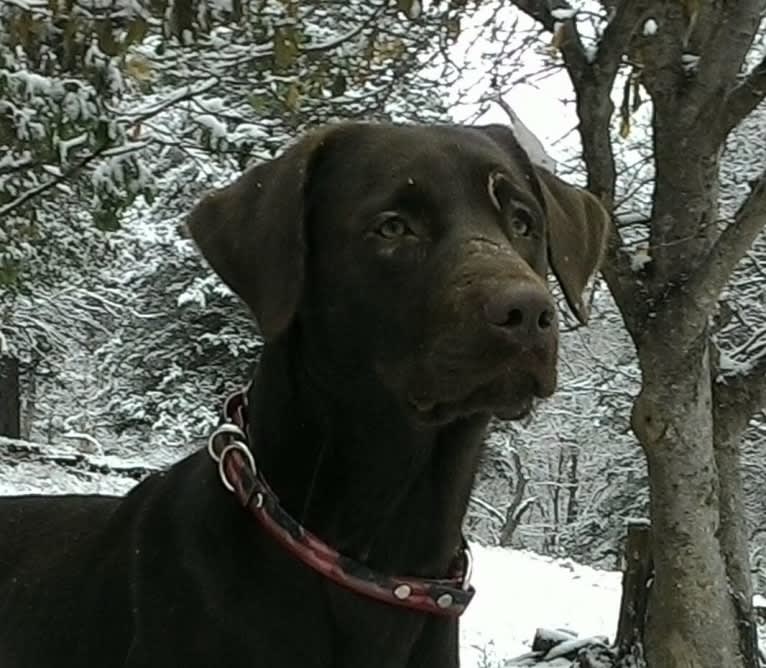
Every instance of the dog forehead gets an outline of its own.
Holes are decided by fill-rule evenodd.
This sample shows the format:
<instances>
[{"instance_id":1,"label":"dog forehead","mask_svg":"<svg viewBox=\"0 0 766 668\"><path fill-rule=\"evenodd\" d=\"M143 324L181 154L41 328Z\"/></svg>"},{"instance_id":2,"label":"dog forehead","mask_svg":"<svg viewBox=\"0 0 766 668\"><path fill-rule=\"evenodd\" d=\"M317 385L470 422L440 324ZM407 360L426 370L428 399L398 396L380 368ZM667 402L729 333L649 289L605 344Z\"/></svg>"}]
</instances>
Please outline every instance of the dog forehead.
<instances>
[{"instance_id":1,"label":"dog forehead","mask_svg":"<svg viewBox=\"0 0 766 668\"><path fill-rule=\"evenodd\" d=\"M497 165L513 169L513 160L491 139L472 129L449 126L426 126L422 125L390 126L357 125L348 128L348 133L340 133L339 140L343 155L352 159L347 162L349 167L361 169L377 176L382 175L400 176L408 170L424 171L444 177L453 174L458 177L469 168L483 168Z\"/></svg>"},{"instance_id":2,"label":"dog forehead","mask_svg":"<svg viewBox=\"0 0 766 668\"><path fill-rule=\"evenodd\" d=\"M430 193L442 200L446 200L473 195L484 196L490 173L499 169L510 176L520 189L528 189L528 182L523 169L509 153L480 131L456 126L422 126L418 125L388 126L356 124L340 128L324 148L324 156L315 175L316 188L334 201L360 201L383 196L413 185L412 193Z\"/></svg>"}]
</instances>

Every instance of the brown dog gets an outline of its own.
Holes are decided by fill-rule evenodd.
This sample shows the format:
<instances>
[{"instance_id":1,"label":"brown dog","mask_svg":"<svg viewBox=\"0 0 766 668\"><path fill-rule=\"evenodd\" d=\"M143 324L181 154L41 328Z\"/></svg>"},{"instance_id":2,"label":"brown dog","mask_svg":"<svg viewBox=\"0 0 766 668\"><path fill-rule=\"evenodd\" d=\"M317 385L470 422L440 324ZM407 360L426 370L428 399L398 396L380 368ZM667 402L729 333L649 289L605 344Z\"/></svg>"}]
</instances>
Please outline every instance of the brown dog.
<instances>
[{"instance_id":1,"label":"brown dog","mask_svg":"<svg viewBox=\"0 0 766 668\"><path fill-rule=\"evenodd\" d=\"M513 419L528 413L536 397L549 397L556 385L557 318L545 281L549 261L576 316L587 319L582 293L601 260L608 217L595 199L531 164L509 130L496 126L480 128L349 124L315 131L275 160L248 171L236 183L203 201L192 214L189 230L212 267L251 308L267 341L244 413L237 409L213 442L214 462L204 450L143 482L124 499L108 497L17 497L0 501L0 663L1 668L147 667L374 668L455 668L458 664L457 616L470 599L460 532L485 429L492 414Z\"/></svg>"}]
</instances>

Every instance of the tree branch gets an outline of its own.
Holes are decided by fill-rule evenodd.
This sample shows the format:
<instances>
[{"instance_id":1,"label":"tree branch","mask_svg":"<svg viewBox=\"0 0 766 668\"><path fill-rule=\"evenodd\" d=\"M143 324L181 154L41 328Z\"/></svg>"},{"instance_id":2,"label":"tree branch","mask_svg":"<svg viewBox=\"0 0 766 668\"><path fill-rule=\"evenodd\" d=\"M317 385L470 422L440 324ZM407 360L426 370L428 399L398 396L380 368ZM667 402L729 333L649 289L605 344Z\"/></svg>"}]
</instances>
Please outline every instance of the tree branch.
<instances>
[{"instance_id":1,"label":"tree branch","mask_svg":"<svg viewBox=\"0 0 766 668\"><path fill-rule=\"evenodd\" d=\"M550 32L554 31L555 20L552 14L552 8L547 0L512 0L512 4L529 16L531 18L541 23L546 30ZM557 8L571 10L571 6L567 2L557 3Z\"/></svg>"},{"instance_id":2,"label":"tree branch","mask_svg":"<svg viewBox=\"0 0 766 668\"><path fill-rule=\"evenodd\" d=\"M681 350L695 340L706 324L738 263L751 247L761 231L766 227L766 169L753 184L752 191L740 207L733 221L723 232L708 253L685 280L674 285L657 305L655 323L661 327L667 314L684 313L683 318L675 318L672 331L662 330L662 340L665 345Z\"/></svg>"},{"instance_id":3,"label":"tree branch","mask_svg":"<svg viewBox=\"0 0 766 668\"><path fill-rule=\"evenodd\" d=\"M736 266L766 226L766 169L752 185L752 190L738 210L732 223L725 229L697 269L684 284L683 288L676 291L678 298L691 304L700 317L707 318L714 308L722 291L728 282Z\"/></svg>"},{"instance_id":4,"label":"tree branch","mask_svg":"<svg viewBox=\"0 0 766 668\"><path fill-rule=\"evenodd\" d=\"M725 563L731 594L737 615L742 655L747 659L743 665L754 668L759 665L757 661L757 630L754 622L752 604L752 583L750 569L747 522L742 476L742 436L756 407L748 404L751 393L741 387L735 388L714 377L713 388L714 454L720 482L719 497L720 528L718 537ZM758 380L766 379L766 374L762 371ZM738 384L735 376L733 385ZM715 357L717 351L711 351Z\"/></svg>"},{"instance_id":5,"label":"tree branch","mask_svg":"<svg viewBox=\"0 0 766 668\"><path fill-rule=\"evenodd\" d=\"M735 436L746 428L751 417L760 410L766 409L766 344L760 352L753 358L739 371L721 372L714 385L714 413L717 436L725 431L730 432Z\"/></svg>"},{"instance_id":6,"label":"tree branch","mask_svg":"<svg viewBox=\"0 0 766 668\"><path fill-rule=\"evenodd\" d=\"M600 76L610 81L610 89L622 61L622 57L629 45L643 16L649 9L651 5L650 0L630 0L617 3L613 16L606 26L599 41L597 54L593 64L600 72Z\"/></svg>"},{"instance_id":7,"label":"tree branch","mask_svg":"<svg viewBox=\"0 0 766 668\"><path fill-rule=\"evenodd\" d=\"M641 19L652 3L648 0L631 0L617 3L614 14L602 34L594 60L590 63L582 45L573 19L567 19L563 29L567 30L560 47L567 69L575 90L584 158L588 174L588 189L600 198L609 211L613 207L616 178L616 170L611 140L610 123L614 108L610 94L624 54L628 48ZM640 285L631 268L628 256L624 253L621 234L613 220L610 231L610 240L602 273L631 333L637 332L649 303L644 292L635 292ZM543 0L512 0L513 4L552 32L556 23L548 3ZM572 9L565 3L556 3L555 9Z\"/></svg>"},{"instance_id":8,"label":"tree branch","mask_svg":"<svg viewBox=\"0 0 766 668\"><path fill-rule=\"evenodd\" d=\"M766 56L758 65L734 88L726 96L719 126L719 140L723 141L728 134L766 98Z\"/></svg>"},{"instance_id":9,"label":"tree branch","mask_svg":"<svg viewBox=\"0 0 766 668\"><path fill-rule=\"evenodd\" d=\"M575 10L569 3L562 0L555 0L551 2L544 0L511 0L512 4L529 16L543 25L546 30L554 34L557 29L557 24L561 25L560 41L557 46L561 52L571 77L580 76L590 66L573 18ZM564 20L557 20L552 13L557 10L572 12L572 18Z\"/></svg>"},{"instance_id":10,"label":"tree branch","mask_svg":"<svg viewBox=\"0 0 766 668\"><path fill-rule=\"evenodd\" d=\"M720 108L721 100L720 96L733 84L758 29L761 16L761 0L737 0L737 2L725 3L718 16L710 16L708 20L717 20L717 24L699 48L700 59L695 72L694 85L689 88L689 101L701 120L707 127L710 117L706 112L708 108L715 114Z\"/></svg>"},{"instance_id":11,"label":"tree branch","mask_svg":"<svg viewBox=\"0 0 766 668\"><path fill-rule=\"evenodd\" d=\"M651 304L648 293L637 275L632 268L629 256L624 250L623 238L613 218L609 232L609 237L604 264L601 269L607 285L622 316L629 333L635 337L642 327L648 314Z\"/></svg>"}]
</instances>

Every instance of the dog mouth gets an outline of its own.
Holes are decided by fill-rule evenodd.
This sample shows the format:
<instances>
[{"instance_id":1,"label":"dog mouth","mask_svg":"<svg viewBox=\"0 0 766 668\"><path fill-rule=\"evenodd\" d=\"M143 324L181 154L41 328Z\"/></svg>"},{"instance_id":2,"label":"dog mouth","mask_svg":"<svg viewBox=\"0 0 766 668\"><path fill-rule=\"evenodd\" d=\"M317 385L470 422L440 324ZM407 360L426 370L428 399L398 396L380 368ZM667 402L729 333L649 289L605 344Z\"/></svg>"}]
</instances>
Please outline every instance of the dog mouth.
<instances>
[{"instance_id":1,"label":"dog mouth","mask_svg":"<svg viewBox=\"0 0 766 668\"><path fill-rule=\"evenodd\" d=\"M496 379L477 387L455 398L443 398L432 396L417 396L411 393L407 401L417 421L432 425L444 424L458 418L478 414L491 415L503 420L519 420L531 415L538 399L547 396L551 393L540 387L540 383L528 374L510 385L507 378Z\"/></svg>"}]
</instances>

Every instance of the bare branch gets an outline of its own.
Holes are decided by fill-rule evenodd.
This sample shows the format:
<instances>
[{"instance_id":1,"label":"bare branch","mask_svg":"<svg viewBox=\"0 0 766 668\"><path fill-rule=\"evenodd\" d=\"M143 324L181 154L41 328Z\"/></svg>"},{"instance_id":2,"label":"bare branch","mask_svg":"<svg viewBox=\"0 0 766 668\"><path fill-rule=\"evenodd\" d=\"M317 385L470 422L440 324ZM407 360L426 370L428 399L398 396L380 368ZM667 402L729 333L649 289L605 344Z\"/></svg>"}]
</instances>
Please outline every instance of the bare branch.
<instances>
[{"instance_id":1,"label":"bare branch","mask_svg":"<svg viewBox=\"0 0 766 668\"><path fill-rule=\"evenodd\" d=\"M725 3L719 14L714 28L700 48L700 59L695 72L695 84L689 90L689 101L706 125L710 117L705 113L707 108L717 111L721 103L720 97L735 81L741 66L757 32L761 16L761 0L739 0L735 3ZM709 20L713 20L717 17L711 16Z\"/></svg>"},{"instance_id":2,"label":"bare branch","mask_svg":"<svg viewBox=\"0 0 766 668\"><path fill-rule=\"evenodd\" d=\"M720 142L746 117L761 103L766 99L766 56L762 61L747 75L741 83L731 90L726 97L723 111L720 122L719 135Z\"/></svg>"},{"instance_id":3,"label":"bare branch","mask_svg":"<svg viewBox=\"0 0 766 668\"><path fill-rule=\"evenodd\" d=\"M493 517L501 522L505 522L505 515L498 509L489 503L479 497L475 495L472 495L469 500L473 504L483 509Z\"/></svg>"},{"instance_id":4,"label":"bare branch","mask_svg":"<svg viewBox=\"0 0 766 668\"><path fill-rule=\"evenodd\" d=\"M705 319L714 308L719 296L737 265L766 225L766 169L753 184L751 192L739 209L732 223L725 229L695 273L689 278L680 294L682 299L689 300Z\"/></svg>"},{"instance_id":5,"label":"bare branch","mask_svg":"<svg viewBox=\"0 0 766 668\"><path fill-rule=\"evenodd\" d=\"M610 130L610 123L614 108L611 92L620 64L641 19L650 6L649 0L619 2L602 36L593 63L589 61L583 48L573 19L568 19L562 29L567 29L560 46L568 72L575 88L584 159L588 174L588 189L601 198L608 210L613 209L616 178L616 170ZM607 256L602 272L630 331L636 333L645 314L645 309L636 309L637 304L647 305L649 300L636 295L637 279L631 269L629 259L623 251L623 241L614 220L611 226ZM556 22L548 3L543 0L513 0L513 4L551 31L555 29ZM556 3L556 8L571 9L566 3Z\"/></svg>"},{"instance_id":6,"label":"bare branch","mask_svg":"<svg viewBox=\"0 0 766 668\"><path fill-rule=\"evenodd\" d=\"M688 23L688 31L683 42L686 52L697 56L694 71L695 94L700 94L701 100L725 86L736 77L752 42L759 23L760 12L757 6L761 0L739 0L738 2L711 4L713 6L694 8L690 11L687 6L685 12Z\"/></svg>"},{"instance_id":7,"label":"bare branch","mask_svg":"<svg viewBox=\"0 0 766 668\"><path fill-rule=\"evenodd\" d=\"M640 330L649 312L650 302L648 293L632 268L629 256L624 251L622 236L613 218L609 232L609 240L606 251L606 256L601 271L629 332L634 335Z\"/></svg>"},{"instance_id":8,"label":"bare branch","mask_svg":"<svg viewBox=\"0 0 766 668\"><path fill-rule=\"evenodd\" d=\"M524 513L534 503L534 499L530 499L524 500L528 479L525 474L521 459L517 451L512 450L510 454L514 472L515 484L511 502L506 510L504 521L500 531L499 545L504 546L510 546L512 541L513 535L521 521Z\"/></svg>"},{"instance_id":9,"label":"bare branch","mask_svg":"<svg viewBox=\"0 0 766 668\"><path fill-rule=\"evenodd\" d=\"M551 2L544 0L512 0L512 4L529 16L543 25L545 29L553 34L557 31L557 25L560 25L560 40L558 45L573 81L581 76L590 66L573 18L560 21L555 18L553 14L554 10L562 10L566 12L571 12L573 17L575 11L568 3L562 0Z\"/></svg>"},{"instance_id":10,"label":"bare branch","mask_svg":"<svg viewBox=\"0 0 766 668\"><path fill-rule=\"evenodd\" d=\"M657 306L657 316L653 322L657 324L665 322L664 314L684 313L684 318L674 320L673 332L663 331L663 341L667 345L679 348L687 345L695 339L703 329L718 302L721 293L729 281L736 266L752 246L759 233L766 227L766 170L753 184L753 189L738 211L732 223L724 230L706 256L686 279L674 286Z\"/></svg>"},{"instance_id":11,"label":"bare branch","mask_svg":"<svg viewBox=\"0 0 766 668\"><path fill-rule=\"evenodd\" d=\"M528 16L542 24L544 28L550 32L554 32L555 20L553 17L551 4L545 0L512 0L512 4L528 15ZM557 3L557 8L568 10L573 9L565 2Z\"/></svg>"},{"instance_id":12,"label":"bare branch","mask_svg":"<svg viewBox=\"0 0 766 668\"><path fill-rule=\"evenodd\" d=\"M600 39L594 64L599 71L601 77L610 82L610 89L622 61L622 57L628 48L631 40L644 15L649 9L652 3L648 0L632 0L617 3L613 16L606 26Z\"/></svg>"},{"instance_id":13,"label":"bare branch","mask_svg":"<svg viewBox=\"0 0 766 668\"><path fill-rule=\"evenodd\" d=\"M714 387L714 409L716 432L723 431L723 427L730 431L744 431L751 417L760 410L766 409L766 345L759 354L753 358L737 372L721 373Z\"/></svg>"}]
</instances>

